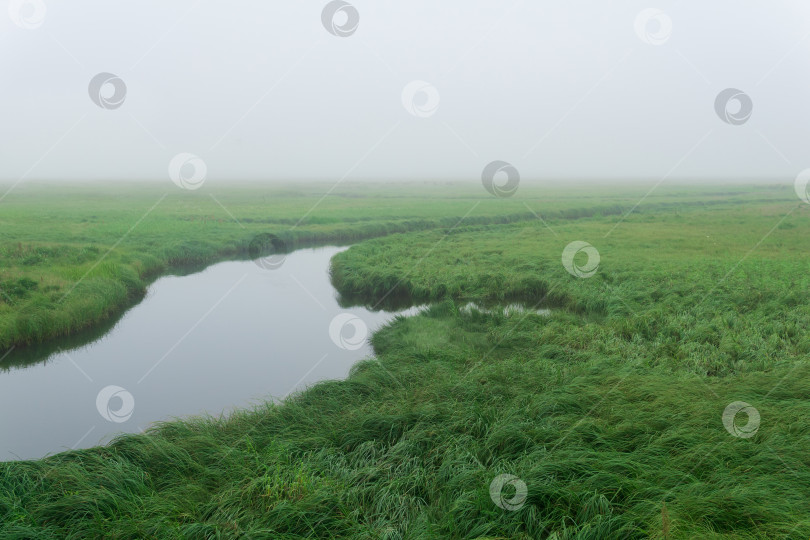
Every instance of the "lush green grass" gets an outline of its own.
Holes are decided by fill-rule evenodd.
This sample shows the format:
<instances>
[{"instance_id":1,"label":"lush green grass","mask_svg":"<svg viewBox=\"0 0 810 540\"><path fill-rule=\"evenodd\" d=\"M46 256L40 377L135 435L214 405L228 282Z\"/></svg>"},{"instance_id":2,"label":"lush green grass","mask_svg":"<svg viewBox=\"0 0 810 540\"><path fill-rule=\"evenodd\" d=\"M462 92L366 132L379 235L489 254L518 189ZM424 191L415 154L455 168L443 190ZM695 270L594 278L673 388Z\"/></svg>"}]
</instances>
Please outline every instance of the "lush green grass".
<instances>
[{"instance_id":1,"label":"lush green grass","mask_svg":"<svg viewBox=\"0 0 810 540\"><path fill-rule=\"evenodd\" d=\"M646 187L556 189L545 186L523 187L518 197L500 200L491 196L476 182L471 183L367 184L303 184L299 186L248 184L208 187L192 193L161 184L21 184L3 199L0 215L0 349L71 334L109 319L142 297L148 282L175 266L247 256L252 239L259 234L275 234L291 248L311 243L343 243L400 232L536 219L535 213L545 219L574 219L597 215L616 215L633 207ZM771 187L712 187L699 190L675 188L647 198L643 207L689 204L715 205L730 200L740 204L786 198L788 191Z\"/></svg>"},{"instance_id":2,"label":"lush green grass","mask_svg":"<svg viewBox=\"0 0 810 540\"><path fill-rule=\"evenodd\" d=\"M0 349L73 333L108 319L140 298L149 282L174 266L248 256L252 238L269 234L278 236L289 248L311 243L342 243L398 232L453 226L463 218L465 223L505 222L535 218L521 202L494 199L481 189L438 187L432 199L421 197L420 190L395 187L383 190L377 185L340 186L324 198L331 185L307 185L294 191L286 186L239 185L218 191L206 188L196 192L185 192L158 184L70 185L27 184L15 189L2 203L0 221Z\"/></svg>"},{"instance_id":3,"label":"lush green grass","mask_svg":"<svg viewBox=\"0 0 810 540\"><path fill-rule=\"evenodd\" d=\"M373 305L388 295L436 302L426 314L396 321L372 337L378 359L360 363L347 381L322 383L280 405L268 405L227 418L169 422L145 435L125 436L107 447L61 454L41 461L0 464L0 534L5 537L232 538L360 537L365 538L546 538L806 538L810 535L808 393L810 307L805 300L810 262L805 232L810 224L810 210L793 199L789 188L671 189L657 193L619 224L616 208L630 208L645 190L563 192L539 189L523 199L491 200L453 186L436 187L430 197L407 188L353 187L315 214L321 222L300 227L313 237L327 239L329 231L371 236L397 232L396 222L430 223L402 230L431 229L364 241L334 258L333 277L342 293ZM174 208L144 223L117 246L105 284L125 284L129 267L142 288L146 274L165 270L176 253L216 258L257 231L294 234L297 229L254 225L246 219L298 219L319 197L317 192L275 197L265 210L247 187L216 197L246 226L225 222L209 226ZM5 309L12 315L51 283L65 289L60 272L91 266L78 235L95 238L102 254L128 226L123 219L81 231L82 209L52 200L51 219L71 222L47 241L52 250L71 247L54 262L6 265L2 279L18 300ZM577 239L597 247L602 261L594 277L580 279L567 273L560 262L564 246ZM747 401L761 413L761 427L751 439L731 436L722 424L723 409L733 401ZM555 306L552 315L467 313L457 308L467 301L513 300ZM490 483L499 474L517 475L527 486L527 500L516 511L503 510L490 499ZM115 209L136 221L134 199L147 208L145 191ZM16 201L20 216L44 194ZM23 280L49 270L37 289ZM527 218L525 202L544 219ZM217 204L199 193L195 204ZM22 236L24 245L42 242Z\"/></svg>"}]
</instances>

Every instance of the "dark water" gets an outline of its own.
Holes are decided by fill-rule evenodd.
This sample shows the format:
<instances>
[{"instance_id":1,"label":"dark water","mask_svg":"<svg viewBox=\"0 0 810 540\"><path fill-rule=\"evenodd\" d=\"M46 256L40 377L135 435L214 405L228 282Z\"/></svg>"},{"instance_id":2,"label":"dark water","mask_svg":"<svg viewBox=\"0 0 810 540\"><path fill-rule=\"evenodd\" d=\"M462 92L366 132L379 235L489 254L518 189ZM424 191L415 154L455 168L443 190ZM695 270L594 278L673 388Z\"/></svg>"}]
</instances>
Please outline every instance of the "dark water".
<instances>
[{"instance_id":1,"label":"dark water","mask_svg":"<svg viewBox=\"0 0 810 540\"><path fill-rule=\"evenodd\" d=\"M0 460L39 458L68 449L95 446L122 432L139 432L158 420L207 413L215 416L268 399L278 399L320 380L345 378L354 362L373 354L365 337L395 316L390 312L373 312L361 307L340 308L327 274L330 257L345 248L325 247L295 251L282 258L219 263L193 275L163 277L151 285L146 298L112 325L82 337L85 343L68 342L61 351L52 346L12 351L2 364L9 367L0 374Z\"/></svg>"}]
</instances>

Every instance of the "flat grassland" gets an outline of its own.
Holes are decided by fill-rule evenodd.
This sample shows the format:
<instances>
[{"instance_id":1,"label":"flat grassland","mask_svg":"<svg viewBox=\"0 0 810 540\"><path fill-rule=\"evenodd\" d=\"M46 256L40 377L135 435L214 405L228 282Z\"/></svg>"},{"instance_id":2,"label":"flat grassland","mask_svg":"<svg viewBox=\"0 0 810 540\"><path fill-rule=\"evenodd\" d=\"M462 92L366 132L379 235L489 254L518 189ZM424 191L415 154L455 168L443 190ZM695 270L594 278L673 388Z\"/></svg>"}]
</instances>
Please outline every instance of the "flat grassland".
<instances>
[{"instance_id":1,"label":"flat grassland","mask_svg":"<svg viewBox=\"0 0 810 540\"><path fill-rule=\"evenodd\" d=\"M377 358L358 363L348 380L321 383L276 405L269 404L222 419L198 418L165 423L142 435L123 436L106 447L64 453L40 461L0 463L0 537L234 538L358 537L363 538L807 538L810 534L809 412L810 287L810 207L797 200L791 186L661 187L635 207L648 187L554 189L522 186L515 198L497 200L473 185L429 184L340 186L321 201L329 186L240 186L165 195L157 186L24 186L2 202L0 252L0 344L6 348L70 333L105 320L136 301L152 278L181 263L244 257L255 234L273 234L292 247L309 242L361 242L333 259L332 280L345 299L375 306L396 299L432 303L426 313L396 320L372 336ZM600 266L590 278L575 277L562 266L562 251L573 241L586 241L599 251ZM468 301L491 305L513 302L552 308L551 315L462 309ZM723 426L724 409L733 402L746 402L759 413L759 429L745 432L747 414L738 414L735 425ZM518 478L496 504L489 488L502 473Z\"/></svg>"}]
</instances>

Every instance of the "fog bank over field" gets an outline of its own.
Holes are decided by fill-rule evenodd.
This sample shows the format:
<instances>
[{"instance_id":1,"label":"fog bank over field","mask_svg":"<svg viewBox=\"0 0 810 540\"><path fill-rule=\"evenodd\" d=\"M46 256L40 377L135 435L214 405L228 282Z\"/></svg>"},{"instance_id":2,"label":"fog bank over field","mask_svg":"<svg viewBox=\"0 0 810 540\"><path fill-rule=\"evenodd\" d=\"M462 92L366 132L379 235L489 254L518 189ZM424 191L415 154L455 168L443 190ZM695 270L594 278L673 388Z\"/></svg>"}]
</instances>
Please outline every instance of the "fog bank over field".
<instances>
[{"instance_id":1,"label":"fog bank over field","mask_svg":"<svg viewBox=\"0 0 810 540\"><path fill-rule=\"evenodd\" d=\"M805 93L810 83L810 5L785 0L758 5L723 2L696 5L662 1L653 11L647 2L510 2L413 0L394 2L244 2L237 6L192 1L119 3L36 1L14 1L0 13L0 60L5 74L0 82L0 183L11 184L33 180L168 180L170 161L182 152L205 171L207 186L248 179L345 181L388 179L451 180L478 178L485 165L497 159L513 164L525 182L562 182L636 180L650 186L660 181L790 182L809 165L810 107Z\"/></svg>"}]
</instances>

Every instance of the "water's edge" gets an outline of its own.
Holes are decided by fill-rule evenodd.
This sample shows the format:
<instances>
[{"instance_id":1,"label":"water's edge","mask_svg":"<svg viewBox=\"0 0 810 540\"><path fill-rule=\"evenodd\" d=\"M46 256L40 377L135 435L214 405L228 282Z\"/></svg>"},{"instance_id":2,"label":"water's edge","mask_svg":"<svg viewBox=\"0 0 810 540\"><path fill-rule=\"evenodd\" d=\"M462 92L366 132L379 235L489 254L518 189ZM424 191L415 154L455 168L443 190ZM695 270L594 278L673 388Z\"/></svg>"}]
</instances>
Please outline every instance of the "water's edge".
<instances>
[{"instance_id":1,"label":"water's edge","mask_svg":"<svg viewBox=\"0 0 810 540\"><path fill-rule=\"evenodd\" d=\"M144 283L142 289L133 291L126 302L112 307L106 316L95 320L89 320L71 333L47 337L39 341L14 343L0 358L0 371L6 371L12 368L25 366L39 361L45 363L53 353L89 345L102 338L114 328L128 312L142 303L146 297L150 287L159 279L172 276L182 277L202 272L214 265L225 262L252 260L245 250L238 250L228 248L218 252L215 256L194 261L186 261L169 263L155 271L145 273L140 276ZM311 240L297 243L283 254L290 254L300 250L321 247L350 247L358 242L337 242L326 240Z\"/></svg>"},{"instance_id":2,"label":"water's edge","mask_svg":"<svg viewBox=\"0 0 810 540\"><path fill-rule=\"evenodd\" d=\"M328 271L331 258L346 247L301 248L286 254L277 269L264 266L266 259L227 261L196 268L185 267L152 283L142 301L83 340L75 337L28 350L25 357L17 357L0 375L0 407L8 413L0 416L0 459L37 459L67 450L96 446L121 433L138 433L158 422L212 415L217 417L267 402L277 402L320 381L345 379L355 363L375 354L368 337L399 315L411 315L416 311L400 312L371 311L364 308L339 306Z\"/></svg>"}]
</instances>

